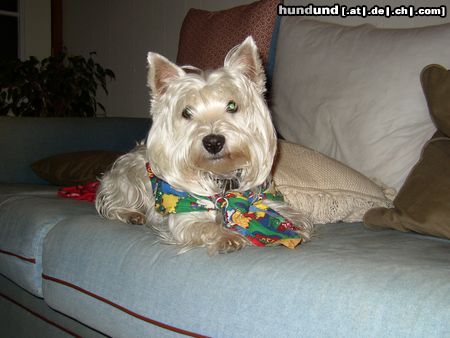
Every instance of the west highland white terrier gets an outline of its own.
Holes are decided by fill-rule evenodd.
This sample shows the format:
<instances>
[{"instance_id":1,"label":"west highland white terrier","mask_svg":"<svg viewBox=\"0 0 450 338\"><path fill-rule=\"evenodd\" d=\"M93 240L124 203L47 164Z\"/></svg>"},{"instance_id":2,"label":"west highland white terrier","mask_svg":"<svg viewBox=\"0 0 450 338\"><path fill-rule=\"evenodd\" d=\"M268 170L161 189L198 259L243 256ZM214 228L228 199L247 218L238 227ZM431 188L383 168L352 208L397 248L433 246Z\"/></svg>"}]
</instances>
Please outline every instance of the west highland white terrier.
<instances>
[{"instance_id":1,"label":"west highland white terrier","mask_svg":"<svg viewBox=\"0 0 450 338\"><path fill-rule=\"evenodd\" d=\"M145 144L138 145L133 151L118 158L111 170L104 175L97 193L96 208L103 217L133 224L146 224L155 228L164 242L181 246L182 252L195 247L207 247L209 254L232 252L250 244L259 246L281 244L292 247L311 237L312 225L302 214L295 211L285 203L273 185L271 178L271 170L277 148L276 135L264 97L266 91L264 70L253 39L249 36L243 43L230 50L225 58L223 67L209 72L195 71L191 66L179 67L161 55L154 53L148 53L148 84L151 90L151 114L153 122Z\"/></svg>"}]
</instances>

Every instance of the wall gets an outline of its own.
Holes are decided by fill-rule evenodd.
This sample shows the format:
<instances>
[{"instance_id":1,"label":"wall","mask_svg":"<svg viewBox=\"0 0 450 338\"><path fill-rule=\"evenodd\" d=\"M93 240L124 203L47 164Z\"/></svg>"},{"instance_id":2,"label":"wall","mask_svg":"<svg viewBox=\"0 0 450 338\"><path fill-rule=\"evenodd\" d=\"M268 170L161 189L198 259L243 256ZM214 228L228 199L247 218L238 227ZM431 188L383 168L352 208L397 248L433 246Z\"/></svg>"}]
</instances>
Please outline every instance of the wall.
<instances>
[{"instance_id":1,"label":"wall","mask_svg":"<svg viewBox=\"0 0 450 338\"><path fill-rule=\"evenodd\" d=\"M97 51L97 59L103 66L111 68L115 72L117 80L109 85L110 93L107 98L100 94L99 101L105 104L109 116L147 117L149 108L149 94L146 86L147 68L147 54L149 50L163 54L171 60L175 60L178 46L178 37L183 19L188 9L193 7L211 10L217 10L232 7L240 3L249 3L253 1L183 0L168 1L164 0L131 0L127 1L113 0L63 0L63 35L64 43L71 53L85 55L92 51Z\"/></svg>"},{"instance_id":2,"label":"wall","mask_svg":"<svg viewBox=\"0 0 450 338\"><path fill-rule=\"evenodd\" d=\"M25 59L32 55L37 57L40 59L47 57L51 54L51 0L21 0L21 13L23 16L23 20L20 28L23 30L22 53L22 57Z\"/></svg>"},{"instance_id":3,"label":"wall","mask_svg":"<svg viewBox=\"0 0 450 338\"><path fill-rule=\"evenodd\" d=\"M63 0L63 35L64 43L71 53L87 55L91 50L98 53L96 60L106 67L113 69L118 80L110 84L110 96L99 95L100 102L104 103L110 116L147 117L149 108L149 96L146 84L146 56L148 51L159 52L174 61L176 57L179 31L184 17L188 9L192 7L210 10L218 10L252 2L252 0L150 0L131 0L127 1L113 0ZM320 20L339 22L345 24L371 23L381 27L409 27L443 23L449 21L449 16L445 18L385 18L381 17L359 18L319 17ZM307 5L311 3L318 5L334 5L335 3L351 5L370 5L399 4L420 6L445 5L450 9L450 0L398 0L392 1L378 0L346 0L342 1L328 0L307 1L285 0L286 5Z\"/></svg>"}]
</instances>

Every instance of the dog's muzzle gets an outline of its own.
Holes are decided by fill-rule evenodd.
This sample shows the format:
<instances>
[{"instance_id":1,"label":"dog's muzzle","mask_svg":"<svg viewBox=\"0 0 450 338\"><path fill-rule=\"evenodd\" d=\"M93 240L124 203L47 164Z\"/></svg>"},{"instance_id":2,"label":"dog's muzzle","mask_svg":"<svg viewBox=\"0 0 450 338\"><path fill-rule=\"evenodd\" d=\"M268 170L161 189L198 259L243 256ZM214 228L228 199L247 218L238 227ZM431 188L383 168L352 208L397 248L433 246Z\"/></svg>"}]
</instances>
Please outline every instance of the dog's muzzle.
<instances>
[{"instance_id":1,"label":"dog's muzzle","mask_svg":"<svg viewBox=\"0 0 450 338\"><path fill-rule=\"evenodd\" d=\"M209 134L202 139L202 143L205 149L211 154L216 154L220 152L222 150L225 143L225 138L223 135L215 134Z\"/></svg>"}]
</instances>

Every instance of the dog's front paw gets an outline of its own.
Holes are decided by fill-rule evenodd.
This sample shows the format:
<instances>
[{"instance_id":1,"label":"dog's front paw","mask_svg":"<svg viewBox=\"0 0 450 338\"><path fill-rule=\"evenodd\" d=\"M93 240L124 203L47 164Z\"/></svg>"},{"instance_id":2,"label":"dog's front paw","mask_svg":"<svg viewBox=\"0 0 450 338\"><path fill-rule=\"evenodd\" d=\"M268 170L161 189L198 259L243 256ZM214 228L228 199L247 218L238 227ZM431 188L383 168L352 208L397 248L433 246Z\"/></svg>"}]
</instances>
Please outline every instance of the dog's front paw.
<instances>
[{"instance_id":1,"label":"dog's front paw","mask_svg":"<svg viewBox=\"0 0 450 338\"><path fill-rule=\"evenodd\" d=\"M126 217L127 223L135 224L138 225L142 225L146 223L146 218L144 214L137 212L131 212L127 213L125 217Z\"/></svg>"},{"instance_id":2,"label":"dog's front paw","mask_svg":"<svg viewBox=\"0 0 450 338\"><path fill-rule=\"evenodd\" d=\"M236 251L241 249L245 247L248 243L246 239L242 236L237 234L229 233L225 233L214 243L207 245L208 255L215 255L219 253L228 253Z\"/></svg>"}]
</instances>

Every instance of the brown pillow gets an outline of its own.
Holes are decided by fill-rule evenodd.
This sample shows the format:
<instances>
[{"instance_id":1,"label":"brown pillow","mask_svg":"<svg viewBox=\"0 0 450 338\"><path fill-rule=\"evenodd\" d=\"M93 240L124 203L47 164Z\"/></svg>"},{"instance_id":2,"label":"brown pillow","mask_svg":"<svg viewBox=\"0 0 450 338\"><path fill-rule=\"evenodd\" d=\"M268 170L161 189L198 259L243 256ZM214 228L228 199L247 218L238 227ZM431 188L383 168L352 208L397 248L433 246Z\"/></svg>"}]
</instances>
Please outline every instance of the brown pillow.
<instances>
[{"instance_id":1,"label":"brown pillow","mask_svg":"<svg viewBox=\"0 0 450 338\"><path fill-rule=\"evenodd\" d=\"M439 131L440 131L448 137L450 137L450 71L439 65L428 65L422 72L421 77L422 85L427 101L430 113Z\"/></svg>"},{"instance_id":2,"label":"brown pillow","mask_svg":"<svg viewBox=\"0 0 450 338\"><path fill-rule=\"evenodd\" d=\"M273 29L276 21L278 0L262 0L249 4L236 7L226 10L212 12L204 10L194 9L189 10L183 22L180 34L177 59L177 63L181 65L191 65L204 70L208 69L212 69L223 66L223 61L225 56L230 49L243 41L247 36L251 35L254 39L259 49L263 64L266 68L268 62L268 58Z\"/></svg>"},{"instance_id":3,"label":"brown pillow","mask_svg":"<svg viewBox=\"0 0 450 338\"><path fill-rule=\"evenodd\" d=\"M430 65L423 70L421 76L422 84L431 114L439 131L433 137L424 147L419 161L412 170L393 202L395 208L375 208L368 211L364 216L364 223L371 229L391 228L403 231L411 231L450 239L450 137L450 107L450 72L438 65Z\"/></svg>"},{"instance_id":4,"label":"brown pillow","mask_svg":"<svg viewBox=\"0 0 450 338\"><path fill-rule=\"evenodd\" d=\"M101 176L114 162L122 153L107 151L83 151L56 155L39 160L31 165L32 170L40 177L55 185L64 186L69 186L81 184L85 184L89 182L97 181Z\"/></svg>"}]
</instances>

